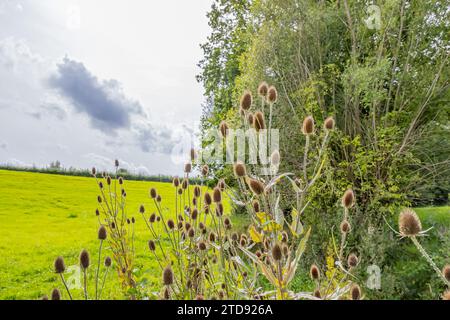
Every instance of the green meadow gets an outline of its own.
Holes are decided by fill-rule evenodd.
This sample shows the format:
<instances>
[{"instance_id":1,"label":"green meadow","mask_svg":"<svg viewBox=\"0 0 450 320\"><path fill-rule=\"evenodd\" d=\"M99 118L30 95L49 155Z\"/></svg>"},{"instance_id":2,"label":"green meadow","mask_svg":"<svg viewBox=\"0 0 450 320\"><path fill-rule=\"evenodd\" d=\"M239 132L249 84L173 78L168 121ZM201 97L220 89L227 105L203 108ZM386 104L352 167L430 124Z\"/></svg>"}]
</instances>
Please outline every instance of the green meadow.
<instances>
[{"instance_id":1,"label":"green meadow","mask_svg":"<svg viewBox=\"0 0 450 320\"><path fill-rule=\"evenodd\" d=\"M55 287L63 289L59 279L53 272L53 260L60 255L64 257L67 266L77 265L79 252L85 248L91 253L91 264L96 265L98 257L98 244L97 235L98 223L95 211L97 204L96 199L98 192L95 180L91 178L0 170L0 257L0 299L38 299ZM170 215L174 210L174 190L171 184L166 183L131 181L125 181L128 215L136 217L135 234L136 266L140 278L151 291L158 291L161 284L161 274L157 264L147 249L147 242L151 237L138 211L140 204L144 204L148 213L155 210L148 196L149 188L156 187L163 200L163 207L167 207ZM450 207L418 208L417 211L425 226L450 226ZM115 272L112 268L108 275L102 298L112 298L117 299L122 297ZM235 215L233 219L234 225L243 231L247 222L244 215ZM93 285L94 268L90 267L90 275L89 290L92 294L94 290ZM75 298L82 298L82 290L73 291ZM105 247L103 257L109 252ZM67 297L62 289L63 299ZM103 267L100 272L103 276Z\"/></svg>"}]
</instances>

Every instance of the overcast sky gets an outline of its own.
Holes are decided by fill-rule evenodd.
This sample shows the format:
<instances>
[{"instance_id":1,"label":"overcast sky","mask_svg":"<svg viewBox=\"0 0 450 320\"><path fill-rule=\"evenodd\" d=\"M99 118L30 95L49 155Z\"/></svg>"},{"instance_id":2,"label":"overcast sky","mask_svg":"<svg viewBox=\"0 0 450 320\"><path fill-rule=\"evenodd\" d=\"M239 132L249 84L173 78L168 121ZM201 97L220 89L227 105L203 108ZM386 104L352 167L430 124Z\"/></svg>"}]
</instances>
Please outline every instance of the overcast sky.
<instances>
[{"instance_id":1,"label":"overcast sky","mask_svg":"<svg viewBox=\"0 0 450 320\"><path fill-rule=\"evenodd\" d=\"M199 70L196 65L203 55L200 46L210 32L206 16L212 0L187 1L183 0L142 0L138 1L78 0L69 1L57 0L0 0L0 163L5 164L45 166L58 159L65 167L89 168L95 166L105 170L111 167L113 158L119 158L125 167L136 172L155 174L177 174L183 167L174 161L173 150L178 149L182 138L186 138L191 130L197 128L201 112L203 88L194 79Z\"/></svg>"}]
</instances>

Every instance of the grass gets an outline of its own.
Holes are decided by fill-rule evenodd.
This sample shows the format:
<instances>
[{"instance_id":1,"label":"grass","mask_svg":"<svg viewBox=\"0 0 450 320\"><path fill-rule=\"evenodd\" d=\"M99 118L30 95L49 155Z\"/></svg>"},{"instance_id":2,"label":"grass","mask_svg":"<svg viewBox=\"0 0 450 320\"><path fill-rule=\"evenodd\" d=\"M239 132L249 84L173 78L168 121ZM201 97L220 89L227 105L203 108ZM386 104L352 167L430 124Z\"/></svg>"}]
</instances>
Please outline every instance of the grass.
<instances>
[{"instance_id":1,"label":"grass","mask_svg":"<svg viewBox=\"0 0 450 320\"><path fill-rule=\"evenodd\" d=\"M91 253L91 263L96 264L98 257L98 243L97 236L98 222L95 213L98 190L94 179L90 178L0 170L0 249L0 299L38 299L45 294L49 295L53 287L62 288L59 278L53 273L53 261L59 255L63 256L67 266L77 265L79 252L85 248ZM148 287L154 291L161 286L161 273L157 264L147 249L147 241L151 238L141 216L138 211L140 204L144 204L148 213L155 210L148 196L149 187L156 187L163 200L162 205L174 214L174 190L171 184L167 183L135 181L125 181L124 185L127 192L127 203L128 215L136 218L135 230L136 268L138 268L141 279L146 282ZM116 272L111 268L102 298L121 298L121 291L117 284ZM82 289L74 291L74 297L82 298ZM93 282L91 278L89 292L93 294ZM90 274L93 278L96 269L91 267ZM235 224L242 224L243 218L239 218L240 223ZM63 290L63 297L68 298Z\"/></svg>"}]
</instances>

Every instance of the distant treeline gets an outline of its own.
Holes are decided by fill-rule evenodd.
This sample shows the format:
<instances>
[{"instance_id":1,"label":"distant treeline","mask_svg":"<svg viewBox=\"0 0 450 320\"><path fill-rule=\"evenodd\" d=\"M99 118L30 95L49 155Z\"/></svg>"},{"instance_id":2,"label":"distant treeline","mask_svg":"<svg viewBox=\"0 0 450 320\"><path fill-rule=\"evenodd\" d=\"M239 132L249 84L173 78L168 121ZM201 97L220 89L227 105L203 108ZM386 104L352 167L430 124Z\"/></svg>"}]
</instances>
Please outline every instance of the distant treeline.
<instances>
[{"instance_id":1,"label":"distant treeline","mask_svg":"<svg viewBox=\"0 0 450 320\"><path fill-rule=\"evenodd\" d=\"M91 170L86 169L68 168L61 168L49 167L45 168L31 167L21 167L9 165L0 164L0 170L18 171L39 173L50 174L57 174L62 175L73 176L92 177ZM151 175L135 174L131 173L124 169L119 169L117 174L122 177L126 180L143 181L164 182L172 182L174 177L169 175ZM201 179L197 178L191 178L190 181L192 183L199 183ZM108 172L109 175L113 176L115 173ZM101 171L97 174L100 176L103 171Z\"/></svg>"}]
</instances>

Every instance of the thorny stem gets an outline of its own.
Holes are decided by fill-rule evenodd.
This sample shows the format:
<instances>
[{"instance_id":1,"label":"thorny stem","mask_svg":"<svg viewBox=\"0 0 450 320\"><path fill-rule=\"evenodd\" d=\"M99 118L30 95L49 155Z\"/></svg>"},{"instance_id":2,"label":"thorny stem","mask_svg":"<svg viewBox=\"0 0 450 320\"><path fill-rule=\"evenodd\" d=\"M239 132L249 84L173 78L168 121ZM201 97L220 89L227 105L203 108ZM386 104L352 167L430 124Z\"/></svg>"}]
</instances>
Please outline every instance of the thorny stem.
<instances>
[{"instance_id":1,"label":"thorny stem","mask_svg":"<svg viewBox=\"0 0 450 320\"><path fill-rule=\"evenodd\" d=\"M70 300L73 300L72 296L68 287L64 278L63 274L61 272L60 275L62 281L69 296Z\"/></svg>"},{"instance_id":2,"label":"thorny stem","mask_svg":"<svg viewBox=\"0 0 450 320\"><path fill-rule=\"evenodd\" d=\"M410 237L410 238L414 244L433 269L436 271L439 276L448 287L450 287L450 283L445 277L436 265L432 259L425 250L419 242L415 236Z\"/></svg>"},{"instance_id":3,"label":"thorny stem","mask_svg":"<svg viewBox=\"0 0 450 320\"><path fill-rule=\"evenodd\" d=\"M102 298L101 297L102 292L105 284L106 279L109 269L109 267L107 267L106 271L105 271L102 283L102 286L99 292L98 299Z\"/></svg>"},{"instance_id":4,"label":"thorny stem","mask_svg":"<svg viewBox=\"0 0 450 320\"><path fill-rule=\"evenodd\" d=\"M83 269L84 279L84 292L85 300L88 300L87 287L87 276L86 269Z\"/></svg>"},{"instance_id":5,"label":"thorny stem","mask_svg":"<svg viewBox=\"0 0 450 320\"><path fill-rule=\"evenodd\" d=\"M98 259L98 263L96 271L95 282L95 295L96 301L98 298L98 285L99 271L100 267L101 255L103 240L100 240L99 252Z\"/></svg>"},{"instance_id":6,"label":"thorny stem","mask_svg":"<svg viewBox=\"0 0 450 320\"><path fill-rule=\"evenodd\" d=\"M306 139L304 151L303 166L303 172L305 183L305 184L309 183L307 181L307 161L309 145L309 139L310 141L309 135L306 135Z\"/></svg>"}]
</instances>

